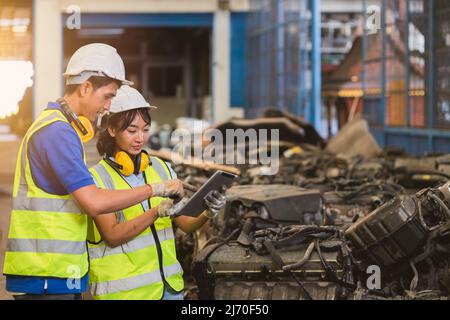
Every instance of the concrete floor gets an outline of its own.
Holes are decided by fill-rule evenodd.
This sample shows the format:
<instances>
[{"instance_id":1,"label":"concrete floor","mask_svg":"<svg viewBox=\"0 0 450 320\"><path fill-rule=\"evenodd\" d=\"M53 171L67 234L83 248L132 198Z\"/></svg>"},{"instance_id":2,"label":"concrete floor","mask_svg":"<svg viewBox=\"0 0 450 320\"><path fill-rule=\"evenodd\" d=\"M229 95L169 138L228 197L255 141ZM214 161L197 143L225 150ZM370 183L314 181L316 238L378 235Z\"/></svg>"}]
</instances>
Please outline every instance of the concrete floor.
<instances>
[{"instance_id":1,"label":"concrete floor","mask_svg":"<svg viewBox=\"0 0 450 320\"><path fill-rule=\"evenodd\" d=\"M0 159L2 159L2 164L0 167L0 271L0 300L8 300L13 299L11 294L5 290L5 278L2 273L3 271L4 255L6 247L6 243L8 232L10 216L11 204L12 200L11 197L16 159L20 144L20 141L15 141L11 142L0 142ZM86 145L86 153L88 165L90 166L96 163L100 158L97 153L94 140Z\"/></svg>"}]
</instances>

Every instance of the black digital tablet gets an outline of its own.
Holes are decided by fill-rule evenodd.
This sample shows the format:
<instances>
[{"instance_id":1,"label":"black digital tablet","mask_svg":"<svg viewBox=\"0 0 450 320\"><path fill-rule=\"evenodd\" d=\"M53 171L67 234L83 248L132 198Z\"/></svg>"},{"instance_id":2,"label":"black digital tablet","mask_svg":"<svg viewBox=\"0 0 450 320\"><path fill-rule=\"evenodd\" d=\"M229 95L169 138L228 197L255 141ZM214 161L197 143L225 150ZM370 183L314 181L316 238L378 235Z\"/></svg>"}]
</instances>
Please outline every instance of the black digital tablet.
<instances>
[{"instance_id":1,"label":"black digital tablet","mask_svg":"<svg viewBox=\"0 0 450 320\"><path fill-rule=\"evenodd\" d=\"M230 187L233 181L236 179L237 175L222 171L216 171L185 204L179 209L177 211L175 215L177 216L182 215L196 217L200 214L207 209L204 199L211 190L217 190L219 191L222 186Z\"/></svg>"}]
</instances>

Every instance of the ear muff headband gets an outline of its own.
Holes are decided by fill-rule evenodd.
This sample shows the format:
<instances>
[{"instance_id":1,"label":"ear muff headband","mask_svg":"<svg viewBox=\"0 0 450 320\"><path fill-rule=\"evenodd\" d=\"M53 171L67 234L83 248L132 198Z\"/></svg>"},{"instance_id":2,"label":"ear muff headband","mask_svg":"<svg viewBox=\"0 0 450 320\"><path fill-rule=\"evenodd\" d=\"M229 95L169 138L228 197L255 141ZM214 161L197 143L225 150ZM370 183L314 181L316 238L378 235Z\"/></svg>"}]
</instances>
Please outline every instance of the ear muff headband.
<instances>
[{"instance_id":1,"label":"ear muff headband","mask_svg":"<svg viewBox=\"0 0 450 320\"><path fill-rule=\"evenodd\" d=\"M61 98L56 101L60 105L63 112L66 117L71 125L75 130L84 144L89 141L95 136L95 131L93 126L90 120L83 116L77 116L70 108L67 103L64 99Z\"/></svg>"},{"instance_id":2,"label":"ear muff headband","mask_svg":"<svg viewBox=\"0 0 450 320\"><path fill-rule=\"evenodd\" d=\"M95 135L95 130L93 126L91 121L87 118L83 116L79 116L81 117L78 117L79 122L80 122L87 132L88 133L84 134L80 131L79 131L77 126L76 125L75 129L79 135L83 143L86 143L93 139Z\"/></svg>"},{"instance_id":3,"label":"ear muff headband","mask_svg":"<svg viewBox=\"0 0 450 320\"><path fill-rule=\"evenodd\" d=\"M144 150L143 150L140 155L141 155L139 170L139 172L143 172L150 164L150 159L148 153Z\"/></svg>"},{"instance_id":4,"label":"ear muff headband","mask_svg":"<svg viewBox=\"0 0 450 320\"><path fill-rule=\"evenodd\" d=\"M137 174L140 172L141 158L141 153L140 153L136 155L134 161L134 172L132 173Z\"/></svg>"}]
</instances>

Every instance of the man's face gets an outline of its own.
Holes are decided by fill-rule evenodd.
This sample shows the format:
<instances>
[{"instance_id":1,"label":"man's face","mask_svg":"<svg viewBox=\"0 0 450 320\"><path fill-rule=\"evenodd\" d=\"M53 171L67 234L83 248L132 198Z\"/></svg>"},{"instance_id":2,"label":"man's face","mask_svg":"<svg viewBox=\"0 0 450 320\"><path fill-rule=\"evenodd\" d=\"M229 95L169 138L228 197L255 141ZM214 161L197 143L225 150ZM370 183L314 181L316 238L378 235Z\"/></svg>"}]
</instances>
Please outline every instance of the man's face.
<instances>
[{"instance_id":1,"label":"man's face","mask_svg":"<svg viewBox=\"0 0 450 320\"><path fill-rule=\"evenodd\" d=\"M113 82L107 85L94 90L91 83L87 80L85 91L83 91L82 102L82 115L86 116L90 121L94 121L99 115L109 110L111 103L113 96L114 98L119 87L117 84Z\"/></svg>"}]
</instances>

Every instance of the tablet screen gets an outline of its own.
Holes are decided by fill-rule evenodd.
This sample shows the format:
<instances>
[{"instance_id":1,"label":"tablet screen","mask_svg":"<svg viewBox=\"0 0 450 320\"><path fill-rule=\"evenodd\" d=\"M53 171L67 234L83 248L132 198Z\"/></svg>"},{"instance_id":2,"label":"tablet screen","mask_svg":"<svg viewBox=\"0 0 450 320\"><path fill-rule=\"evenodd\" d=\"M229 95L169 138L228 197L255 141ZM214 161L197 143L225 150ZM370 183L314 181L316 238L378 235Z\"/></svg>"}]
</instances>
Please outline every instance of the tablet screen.
<instances>
[{"instance_id":1,"label":"tablet screen","mask_svg":"<svg viewBox=\"0 0 450 320\"><path fill-rule=\"evenodd\" d=\"M228 189L237 176L233 174L227 172L221 171L216 171L185 204L184 206L179 209L175 215L183 215L196 217L200 214L207 209L204 199L208 193L212 190L219 190L224 184Z\"/></svg>"}]
</instances>

